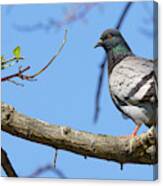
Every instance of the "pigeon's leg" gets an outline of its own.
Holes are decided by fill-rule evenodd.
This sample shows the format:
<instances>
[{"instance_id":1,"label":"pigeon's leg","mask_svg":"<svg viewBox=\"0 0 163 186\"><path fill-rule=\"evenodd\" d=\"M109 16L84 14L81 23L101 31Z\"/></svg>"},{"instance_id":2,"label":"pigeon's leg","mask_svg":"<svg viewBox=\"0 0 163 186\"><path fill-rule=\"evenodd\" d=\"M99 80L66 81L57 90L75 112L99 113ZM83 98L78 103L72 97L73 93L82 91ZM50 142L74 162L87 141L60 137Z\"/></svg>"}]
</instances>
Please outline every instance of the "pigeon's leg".
<instances>
[{"instance_id":1,"label":"pigeon's leg","mask_svg":"<svg viewBox=\"0 0 163 186\"><path fill-rule=\"evenodd\" d=\"M121 138L125 138L129 140L129 150L131 154L133 151L135 142L137 142L141 145L142 145L142 141L140 139L138 135L137 137L137 133L140 128L142 124L136 124L136 126L134 130L131 135L125 136L120 136Z\"/></svg>"},{"instance_id":2,"label":"pigeon's leg","mask_svg":"<svg viewBox=\"0 0 163 186\"><path fill-rule=\"evenodd\" d=\"M138 135L137 137L137 133L141 126L141 124L136 124L136 126L133 132L130 137L130 152L132 152L133 148L133 144L136 138L137 138L139 143L142 144L141 141L140 142Z\"/></svg>"},{"instance_id":3,"label":"pigeon's leg","mask_svg":"<svg viewBox=\"0 0 163 186\"><path fill-rule=\"evenodd\" d=\"M132 134L131 133L131 137L136 137L137 135L137 133L141 126L141 124L137 124Z\"/></svg>"},{"instance_id":4,"label":"pigeon's leg","mask_svg":"<svg viewBox=\"0 0 163 186\"><path fill-rule=\"evenodd\" d=\"M132 139L133 138L138 137L137 134L138 130L140 129L141 125L136 125L136 126L133 132L131 132L133 133L127 136L119 136L122 138Z\"/></svg>"}]
</instances>

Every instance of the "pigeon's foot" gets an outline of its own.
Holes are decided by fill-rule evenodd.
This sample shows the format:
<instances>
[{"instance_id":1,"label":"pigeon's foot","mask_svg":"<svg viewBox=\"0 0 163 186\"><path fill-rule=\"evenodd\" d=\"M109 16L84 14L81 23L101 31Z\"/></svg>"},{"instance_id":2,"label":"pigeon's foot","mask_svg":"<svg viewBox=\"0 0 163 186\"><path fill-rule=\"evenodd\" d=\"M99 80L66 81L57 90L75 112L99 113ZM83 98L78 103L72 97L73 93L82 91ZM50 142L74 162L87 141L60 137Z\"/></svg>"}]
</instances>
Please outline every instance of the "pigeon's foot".
<instances>
[{"instance_id":1,"label":"pigeon's foot","mask_svg":"<svg viewBox=\"0 0 163 186\"><path fill-rule=\"evenodd\" d=\"M134 145L135 143L139 143L139 145L142 145L142 141L141 141L139 136L135 135L131 134L133 135L130 135L129 148L130 153L132 153L134 149Z\"/></svg>"},{"instance_id":2,"label":"pigeon's foot","mask_svg":"<svg viewBox=\"0 0 163 186\"><path fill-rule=\"evenodd\" d=\"M137 137L137 133L141 126L142 125L137 125L134 130L132 134L130 136L130 143L129 150L130 148L130 152L131 154L133 150L133 146L135 142L138 143L140 144L138 145L142 145L142 143L139 137L138 135Z\"/></svg>"},{"instance_id":3,"label":"pigeon's foot","mask_svg":"<svg viewBox=\"0 0 163 186\"><path fill-rule=\"evenodd\" d=\"M134 130L132 134L127 136L121 136L119 137L127 140L129 140L129 152L132 153L134 149L134 147L135 145L133 144L138 143L140 145L142 145L143 144L140 138L137 134L138 131L141 126L142 125L137 125Z\"/></svg>"},{"instance_id":4,"label":"pigeon's foot","mask_svg":"<svg viewBox=\"0 0 163 186\"><path fill-rule=\"evenodd\" d=\"M140 145L142 145L143 144L139 136L131 134L132 135L125 136L121 136L119 137L127 140L129 140L129 153L132 153L134 149L134 147L135 145L133 144L138 143Z\"/></svg>"}]
</instances>

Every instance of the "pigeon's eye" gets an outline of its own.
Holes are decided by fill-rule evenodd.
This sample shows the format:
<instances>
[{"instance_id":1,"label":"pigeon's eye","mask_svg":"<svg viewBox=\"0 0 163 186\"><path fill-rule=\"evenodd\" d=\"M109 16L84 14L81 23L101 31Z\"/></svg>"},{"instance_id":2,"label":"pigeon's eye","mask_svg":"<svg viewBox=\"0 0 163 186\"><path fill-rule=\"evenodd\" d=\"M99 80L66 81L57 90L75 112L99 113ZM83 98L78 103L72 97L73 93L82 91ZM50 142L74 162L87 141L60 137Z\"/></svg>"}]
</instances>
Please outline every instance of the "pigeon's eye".
<instances>
[{"instance_id":1,"label":"pigeon's eye","mask_svg":"<svg viewBox=\"0 0 163 186\"><path fill-rule=\"evenodd\" d=\"M104 41L108 39L111 40L113 36L111 35L113 34L108 34L104 35L100 38Z\"/></svg>"},{"instance_id":2,"label":"pigeon's eye","mask_svg":"<svg viewBox=\"0 0 163 186\"><path fill-rule=\"evenodd\" d=\"M110 34L107 36L109 40L111 40L113 36Z\"/></svg>"}]
</instances>

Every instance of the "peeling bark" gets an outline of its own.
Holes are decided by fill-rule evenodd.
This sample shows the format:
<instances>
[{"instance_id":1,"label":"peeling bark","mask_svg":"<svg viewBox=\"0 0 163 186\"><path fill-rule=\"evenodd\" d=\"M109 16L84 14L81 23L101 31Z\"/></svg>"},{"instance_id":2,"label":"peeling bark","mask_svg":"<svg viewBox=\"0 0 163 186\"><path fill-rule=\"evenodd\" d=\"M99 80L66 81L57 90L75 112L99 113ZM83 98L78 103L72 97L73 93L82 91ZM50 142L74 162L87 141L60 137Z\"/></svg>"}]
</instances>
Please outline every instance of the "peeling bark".
<instances>
[{"instance_id":1,"label":"peeling bark","mask_svg":"<svg viewBox=\"0 0 163 186\"><path fill-rule=\"evenodd\" d=\"M2 118L2 130L14 136L19 137L38 143L53 147L57 149L60 149L72 152L87 157L87 156L117 162L121 164L127 163L148 164L153 164L157 163L157 135L156 131L154 127L150 128L147 132L140 135L139 139L135 138L132 143L132 151L130 151L130 139L125 137L97 134L90 133L88 132L75 130L69 127L53 124L50 125L49 123L36 119L29 117L16 111L15 108L2 102L1 106Z\"/></svg>"}]
</instances>

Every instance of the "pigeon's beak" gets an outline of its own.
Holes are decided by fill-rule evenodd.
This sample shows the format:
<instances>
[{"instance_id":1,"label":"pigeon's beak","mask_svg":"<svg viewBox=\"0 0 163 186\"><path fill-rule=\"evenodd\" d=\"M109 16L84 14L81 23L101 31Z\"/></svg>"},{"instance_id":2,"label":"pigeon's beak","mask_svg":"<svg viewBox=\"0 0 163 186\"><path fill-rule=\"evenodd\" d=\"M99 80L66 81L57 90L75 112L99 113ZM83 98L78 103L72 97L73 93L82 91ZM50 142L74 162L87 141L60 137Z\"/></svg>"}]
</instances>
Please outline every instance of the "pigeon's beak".
<instances>
[{"instance_id":1,"label":"pigeon's beak","mask_svg":"<svg viewBox=\"0 0 163 186\"><path fill-rule=\"evenodd\" d=\"M100 39L94 47L95 48L103 46L104 43L102 39Z\"/></svg>"}]
</instances>

